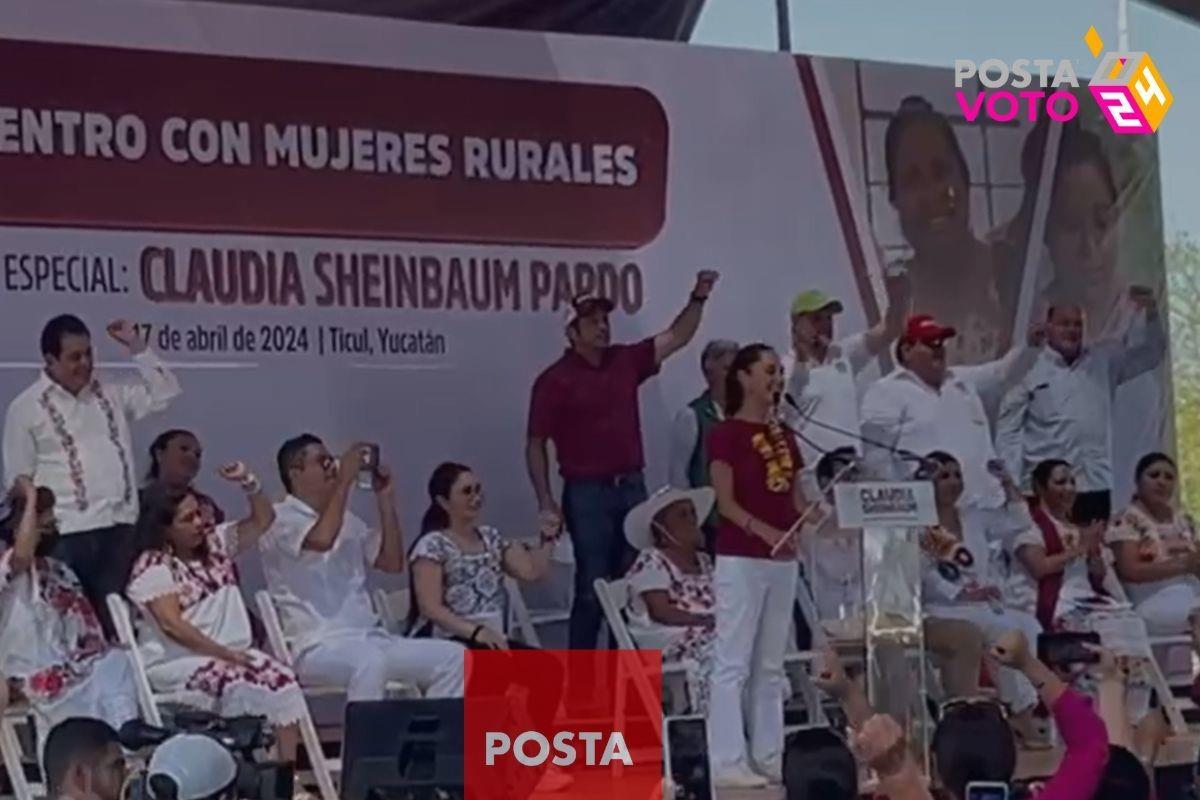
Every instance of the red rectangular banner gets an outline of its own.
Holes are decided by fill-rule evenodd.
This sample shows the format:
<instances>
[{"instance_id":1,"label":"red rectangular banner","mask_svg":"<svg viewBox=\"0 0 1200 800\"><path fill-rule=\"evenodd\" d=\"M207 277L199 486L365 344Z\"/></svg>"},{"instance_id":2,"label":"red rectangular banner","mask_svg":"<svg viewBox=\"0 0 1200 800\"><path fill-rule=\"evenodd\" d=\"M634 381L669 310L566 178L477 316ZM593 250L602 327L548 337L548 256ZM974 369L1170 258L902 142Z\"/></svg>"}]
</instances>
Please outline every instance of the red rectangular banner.
<instances>
[{"instance_id":1,"label":"red rectangular banner","mask_svg":"<svg viewBox=\"0 0 1200 800\"><path fill-rule=\"evenodd\" d=\"M642 800L661 799L663 778L662 707L662 664L660 651L549 651L512 649L467 651L467 688L464 707L465 721L464 778L468 796L476 800L522 800L534 793L563 792L561 796L591 800Z\"/></svg>"},{"instance_id":2,"label":"red rectangular banner","mask_svg":"<svg viewBox=\"0 0 1200 800\"><path fill-rule=\"evenodd\" d=\"M636 248L653 240L664 223L668 125L659 100L642 88L21 41L0 39L0 74L21 77L0 82L0 223L104 228L259 233L531 245Z\"/></svg>"}]
</instances>

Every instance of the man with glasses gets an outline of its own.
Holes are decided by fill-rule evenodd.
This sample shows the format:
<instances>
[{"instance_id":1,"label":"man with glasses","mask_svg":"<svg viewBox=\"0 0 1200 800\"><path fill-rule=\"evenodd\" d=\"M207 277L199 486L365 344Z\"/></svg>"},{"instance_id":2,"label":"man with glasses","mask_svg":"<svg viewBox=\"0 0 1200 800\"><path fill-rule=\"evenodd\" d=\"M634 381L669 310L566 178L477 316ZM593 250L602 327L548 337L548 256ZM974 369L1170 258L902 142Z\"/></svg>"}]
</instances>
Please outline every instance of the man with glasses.
<instances>
[{"instance_id":1,"label":"man with glasses","mask_svg":"<svg viewBox=\"0 0 1200 800\"><path fill-rule=\"evenodd\" d=\"M1031 327L1024 347L1016 347L1000 359L982 365L947 367L944 342L957 334L954 328L941 325L930 314L910 316L896 347L897 369L868 387L862 403L862 419L864 438L894 448L902 454L923 454L939 450L952 454L962 466L964 487L963 502L985 508L997 508L1005 502L1002 485L987 473L989 462L997 461L990 424L985 410L984 399L996 400L1032 368L1046 336L1042 325Z\"/></svg>"},{"instance_id":2,"label":"man with glasses","mask_svg":"<svg viewBox=\"0 0 1200 800\"><path fill-rule=\"evenodd\" d=\"M277 467L288 496L275 506L275 521L259 542L265 576L288 638L292 641L297 672L303 682L346 687L349 701L382 699L389 680L415 684L428 697L459 697L463 691L464 666L462 645L439 639L411 639L388 633L374 609L366 585L368 567L389 573L401 573L407 560L389 471L384 465L374 465L373 491L378 509L379 529L372 530L348 508L350 493L373 448L360 442L351 446L339 460L333 458L322 441L308 433L285 442L277 454Z\"/></svg>"}]
</instances>

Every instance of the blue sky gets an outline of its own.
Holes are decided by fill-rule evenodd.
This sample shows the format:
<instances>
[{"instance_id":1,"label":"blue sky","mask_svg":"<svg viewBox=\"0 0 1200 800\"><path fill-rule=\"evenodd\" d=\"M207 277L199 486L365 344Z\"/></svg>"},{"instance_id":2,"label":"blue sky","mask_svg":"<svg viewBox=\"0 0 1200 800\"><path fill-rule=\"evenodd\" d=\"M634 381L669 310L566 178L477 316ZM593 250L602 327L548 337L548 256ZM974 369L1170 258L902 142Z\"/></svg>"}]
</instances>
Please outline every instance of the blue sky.
<instances>
[{"instance_id":1,"label":"blue sky","mask_svg":"<svg viewBox=\"0 0 1200 800\"><path fill-rule=\"evenodd\" d=\"M1074 59L1082 76L1096 63L1081 40L1089 25L1095 25L1105 41L1105 49L1117 49L1117 0L791 0L793 50L797 52L951 66L955 58L1004 59L1054 57ZM1130 49L1150 52L1175 97L1174 105L1159 131L1167 236L1184 231L1200 239L1200 155L1190 139L1200 133L1200 26L1182 21L1178 16L1132 1L1129 10ZM708 0L692 39L694 43L765 49L776 48L775 0Z\"/></svg>"}]
</instances>

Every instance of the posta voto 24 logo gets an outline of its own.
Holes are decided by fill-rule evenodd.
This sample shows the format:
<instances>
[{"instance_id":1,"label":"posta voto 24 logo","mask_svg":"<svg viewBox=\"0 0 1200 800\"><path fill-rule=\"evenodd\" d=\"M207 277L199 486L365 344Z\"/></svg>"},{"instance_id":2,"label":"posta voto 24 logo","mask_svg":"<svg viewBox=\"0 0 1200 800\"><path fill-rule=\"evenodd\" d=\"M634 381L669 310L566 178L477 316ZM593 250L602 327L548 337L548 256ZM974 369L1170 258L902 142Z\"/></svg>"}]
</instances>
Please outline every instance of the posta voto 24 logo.
<instances>
[{"instance_id":1,"label":"posta voto 24 logo","mask_svg":"<svg viewBox=\"0 0 1200 800\"><path fill-rule=\"evenodd\" d=\"M1036 121L1043 110L1053 120L1064 123L1079 114L1079 99L1067 88L1078 89L1079 81L1070 60L1036 59L1018 59L1010 64L1000 59L988 59L978 64L970 59L955 59L956 99L966 120L971 123L982 115L996 122L1012 122L1023 114L1029 121ZM1145 52L1107 52L1087 86L1115 134L1149 134L1157 131L1173 102L1173 96L1149 54ZM1093 56L1099 58L1105 44L1094 27L1090 27L1084 39ZM964 83L976 77L984 88L970 100L963 89Z\"/></svg>"}]
</instances>

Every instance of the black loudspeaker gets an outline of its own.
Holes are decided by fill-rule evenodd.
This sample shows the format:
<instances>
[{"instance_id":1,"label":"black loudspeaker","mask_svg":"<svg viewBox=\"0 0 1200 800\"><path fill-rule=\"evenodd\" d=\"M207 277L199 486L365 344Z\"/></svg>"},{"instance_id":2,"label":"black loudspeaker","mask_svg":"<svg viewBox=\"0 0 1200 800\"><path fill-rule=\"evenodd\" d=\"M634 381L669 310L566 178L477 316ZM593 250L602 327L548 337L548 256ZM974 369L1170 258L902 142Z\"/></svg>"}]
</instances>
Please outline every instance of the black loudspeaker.
<instances>
[{"instance_id":1,"label":"black loudspeaker","mask_svg":"<svg viewBox=\"0 0 1200 800\"><path fill-rule=\"evenodd\" d=\"M346 710L341 789L343 800L418 800L440 798L462 798L464 794L464 713L462 699L407 699L349 703Z\"/></svg>"}]
</instances>

